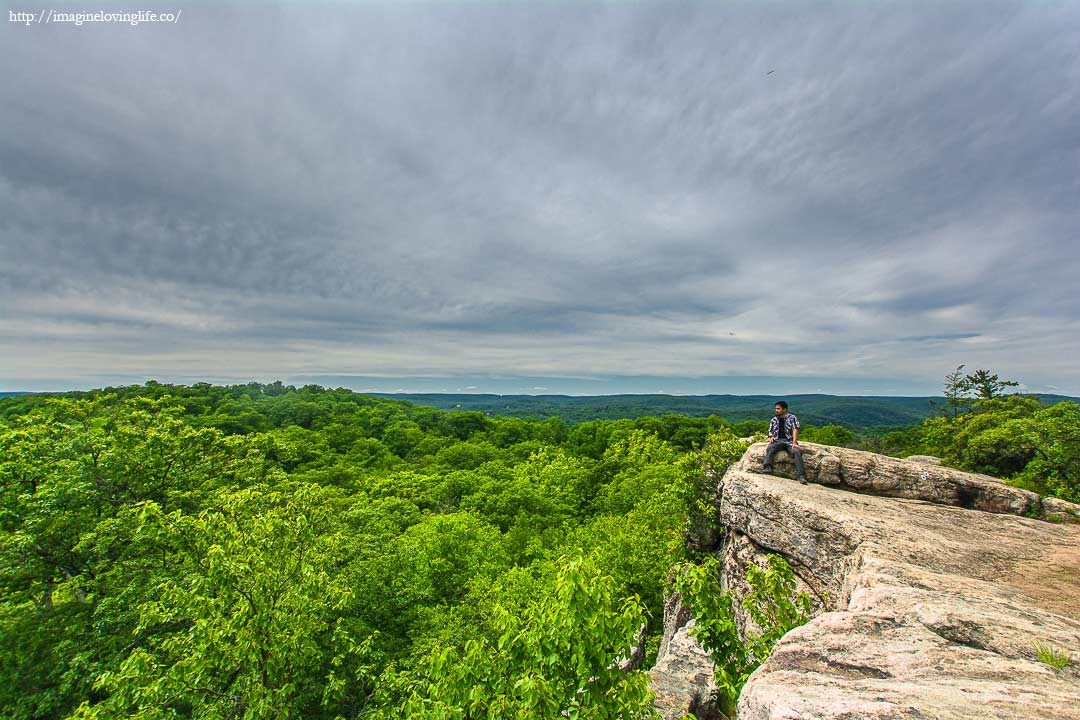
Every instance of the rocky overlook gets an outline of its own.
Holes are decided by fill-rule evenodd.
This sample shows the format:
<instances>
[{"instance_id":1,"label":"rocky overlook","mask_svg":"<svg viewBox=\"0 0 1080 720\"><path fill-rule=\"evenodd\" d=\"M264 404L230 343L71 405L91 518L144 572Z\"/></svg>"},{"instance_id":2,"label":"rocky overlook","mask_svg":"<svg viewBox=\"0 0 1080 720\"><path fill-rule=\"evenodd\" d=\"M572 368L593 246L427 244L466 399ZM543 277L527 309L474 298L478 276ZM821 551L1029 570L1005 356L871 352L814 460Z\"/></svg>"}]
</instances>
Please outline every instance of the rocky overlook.
<instances>
[{"instance_id":1,"label":"rocky overlook","mask_svg":"<svg viewBox=\"0 0 1080 720\"><path fill-rule=\"evenodd\" d=\"M754 445L717 482L719 520L727 529L716 549L723 563L722 585L739 595L746 590L745 566L775 552L787 559L799 578L800 588L815 598L820 611L809 623L788 633L746 684L737 705L740 720L895 718L1080 718L1080 506L1044 499L986 476L949 469L925 459L898 460L876 454L805 443L804 456L810 485L796 483L790 458L781 453L773 476L760 473L765 444ZM675 718L689 710L708 718L703 702L711 691L711 662L689 634L690 613L673 601L666 612L664 641L651 677L664 717ZM1058 670L1036 659L1036 642L1071 653L1072 663Z\"/></svg>"}]
</instances>

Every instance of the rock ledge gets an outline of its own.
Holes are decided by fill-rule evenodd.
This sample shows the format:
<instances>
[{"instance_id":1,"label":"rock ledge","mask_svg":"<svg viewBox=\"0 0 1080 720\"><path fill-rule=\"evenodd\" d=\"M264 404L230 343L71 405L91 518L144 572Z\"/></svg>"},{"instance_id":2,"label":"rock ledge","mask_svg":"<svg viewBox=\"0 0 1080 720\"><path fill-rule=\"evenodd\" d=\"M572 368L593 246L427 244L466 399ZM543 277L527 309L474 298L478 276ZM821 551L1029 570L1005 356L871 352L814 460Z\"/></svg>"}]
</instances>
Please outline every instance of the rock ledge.
<instances>
[{"instance_id":1,"label":"rock ledge","mask_svg":"<svg viewBox=\"0 0 1080 720\"><path fill-rule=\"evenodd\" d=\"M991 478L929 464L807 443L803 454L811 484L794 483L791 460L778 458L776 476L759 473L765 445L754 445L720 480L720 520L728 529L721 547L724 586L739 594L745 587L745 566L771 552L783 555L822 607L819 616L781 639L770 658L751 676L738 702L740 720L854 720L858 718L1080 718L1080 526L1069 522L1080 517L1080 507L1061 501L1049 501ZM709 660L677 626L681 612L671 611L663 650L652 672L654 687L679 687L670 675L682 671L685 689L661 697L665 718L677 718L689 709L692 695L705 696L712 688L698 680ZM1072 654L1072 664L1060 671L1036 660L1036 641ZM680 653L681 665L673 671L672 653Z\"/></svg>"}]
</instances>

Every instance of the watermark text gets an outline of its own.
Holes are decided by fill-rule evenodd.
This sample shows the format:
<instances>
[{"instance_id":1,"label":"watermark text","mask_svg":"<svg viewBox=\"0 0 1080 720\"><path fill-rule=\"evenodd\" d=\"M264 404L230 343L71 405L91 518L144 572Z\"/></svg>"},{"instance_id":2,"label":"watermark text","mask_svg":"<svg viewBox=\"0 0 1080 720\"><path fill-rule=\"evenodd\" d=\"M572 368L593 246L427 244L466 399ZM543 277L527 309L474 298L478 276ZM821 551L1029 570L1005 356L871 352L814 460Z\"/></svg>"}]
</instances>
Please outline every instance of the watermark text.
<instances>
[{"instance_id":1,"label":"watermark text","mask_svg":"<svg viewBox=\"0 0 1080 720\"><path fill-rule=\"evenodd\" d=\"M161 12L144 10L136 11L80 11L74 12L49 9L37 11L24 11L8 10L8 23L19 23L29 26L37 24L63 23L78 26L101 23L127 24L133 26L144 24L160 23L175 24L179 22L183 9L178 9L174 12Z\"/></svg>"}]
</instances>

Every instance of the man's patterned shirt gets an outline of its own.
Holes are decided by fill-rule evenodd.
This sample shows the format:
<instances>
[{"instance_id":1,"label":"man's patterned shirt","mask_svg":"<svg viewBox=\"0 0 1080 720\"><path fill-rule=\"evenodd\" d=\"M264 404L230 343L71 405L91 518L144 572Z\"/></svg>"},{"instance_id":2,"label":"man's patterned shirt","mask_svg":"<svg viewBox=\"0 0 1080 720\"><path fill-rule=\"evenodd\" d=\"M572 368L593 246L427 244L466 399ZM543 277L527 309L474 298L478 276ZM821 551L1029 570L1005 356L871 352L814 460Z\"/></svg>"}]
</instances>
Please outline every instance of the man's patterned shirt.
<instances>
[{"instance_id":1,"label":"man's patterned shirt","mask_svg":"<svg viewBox=\"0 0 1080 720\"><path fill-rule=\"evenodd\" d=\"M794 436L793 429L802 428L796 416L788 412L784 417L786 433L786 438L789 442ZM768 433L769 437L774 440L778 438L780 417L775 416L771 419Z\"/></svg>"}]
</instances>

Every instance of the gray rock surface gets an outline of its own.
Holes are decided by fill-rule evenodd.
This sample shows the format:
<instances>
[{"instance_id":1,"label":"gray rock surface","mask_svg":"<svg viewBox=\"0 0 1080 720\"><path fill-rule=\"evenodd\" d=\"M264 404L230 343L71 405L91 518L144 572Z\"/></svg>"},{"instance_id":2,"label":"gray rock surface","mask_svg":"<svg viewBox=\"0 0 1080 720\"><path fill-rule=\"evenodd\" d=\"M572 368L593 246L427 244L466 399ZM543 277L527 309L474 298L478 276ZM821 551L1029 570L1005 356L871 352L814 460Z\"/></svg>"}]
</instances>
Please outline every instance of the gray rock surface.
<instances>
[{"instance_id":1,"label":"gray rock surface","mask_svg":"<svg viewBox=\"0 0 1080 720\"><path fill-rule=\"evenodd\" d=\"M720 714L709 710L709 702L715 690L713 679L713 665L708 654L690 634L694 624L689 609L681 603L679 596L668 597L665 604L664 632L657 662L650 672L650 683L656 695L656 703L666 720L678 720L688 713L692 713L701 720L719 720Z\"/></svg>"},{"instance_id":2,"label":"gray rock surface","mask_svg":"<svg viewBox=\"0 0 1080 720\"><path fill-rule=\"evenodd\" d=\"M916 462L922 464L926 464L938 466L942 464L941 458L935 456L925 455L912 455L905 458L904 459L909 462Z\"/></svg>"},{"instance_id":3,"label":"gray rock surface","mask_svg":"<svg viewBox=\"0 0 1080 720\"><path fill-rule=\"evenodd\" d=\"M782 554L826 586L832 609L782 639L769 660L750 678L739 701L739 718L1080 718L1080 676L1075 665L1059 671L1035 660L1034 642L1038 641L1080 656L1080 528L1030 519L934 505L925 502L848 493L735 470L726 476L721 519L732 528L749 535L762 547Z\"/></svg>"},{"instance_id":4,"label":"gray rock surface","mask_svg":"<svg viewBox=\"0 0 1080 720\"><path fill-rule=\"evenodd\" d=\"M724 587L744 593L746 563L760 562L766 553L780 553L792 564L802 588L820 601L821 614L781 639L770 658L751 676L739 700L741 720L895 718L1080 718L1080 525L1060 521L1080 518L1079 507L1060 501L1045 501L989 477L851 450L806 444L804 454L810 485L758 472L765 447L759 443L722 477L720 492L720 521L730 529L721 548ZM1073 662L1066 669L1057 670L1036 659L1036 641L1070 654ZM654 683L670 683L664 673L672 667L663 652L653 672ZM790 460L782 455L776 465L778 472L794 475ZM703 689L692 680L682 700Z\"/></svg>"},{"instance_id":5,"label":"gray rock surface","mask_svg":"<svg viewBox=\"0 0 1080 720\"><path fill-rule=\"evenodd\" d=\"M1007 485L995 478L910 459L899 459L867 452L810 443L801 443L808 479L812 482L880 496L914 499L994 513L1018 514L1047 519L1048 514L1059 511L1048 509L1036 493ZM754 471L761 469L767 444L757 443L749 448L743 458L735 467L741 470ZM773 466L777 475L795 478L794 465L788 452L780 452ZM1062 503L1052 499L1051 504Z\"/></svg>"},{"instance_id":6,"label":"gray rock surface","mask_svg":"<svg viewBox=\"0 0 1080 720\"><path fill-rule=\"evenodd\" d=\"M1042 503L1046 519L1055 522L1080 522L1080 506L1054 498L1043 498Z\"/></svg>"}]
</instances>

